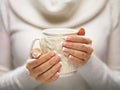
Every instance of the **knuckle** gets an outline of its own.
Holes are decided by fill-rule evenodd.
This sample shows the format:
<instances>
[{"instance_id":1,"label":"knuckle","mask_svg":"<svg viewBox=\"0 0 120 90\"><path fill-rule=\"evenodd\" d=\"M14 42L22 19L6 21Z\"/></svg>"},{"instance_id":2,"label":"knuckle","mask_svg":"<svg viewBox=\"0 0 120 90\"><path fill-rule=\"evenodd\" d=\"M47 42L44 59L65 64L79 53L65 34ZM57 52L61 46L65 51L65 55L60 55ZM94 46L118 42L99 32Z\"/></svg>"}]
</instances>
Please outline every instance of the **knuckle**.
<instances>
[{"instance_id":1,"label":"knuckle","mask_svg":"<svg viewBox=\"0 0 120 90\"><path fill-rule=\"evenodd\" d=\"M31 66L32 60L28 60L26 66L28 68Z\"/></svg>"},{"instance_id":2,"label":"knuckle","mask_svg":"<svg viewBox=\"0 0 120 90\"><path fill-rule=\"evenodd\" d=\"M59 75L55 75L53 79L55 82L59 77Z\"/></svg>"},{"instance_id":3,"label":"knuckle","mask_svg":"<svg viewBox=\"0 0 120 90\"><path fill-rule=\"evenodd\" d=\"M38 60L34 60L33 63L35 65L39 64L38 63Z\"/></svg>"},{"instance_id":4,"label":"knuckle","mask_svg":"<svg viewBox=\"0 0 120 90\"><path fill-rule=\"evenodd\" d=\"M91 55L87 55L86 60L86 62L90 59Z\"/></svg>"},{"instance_id":5,"label":"knuckle","mask_svg":"<svg viewBox=\"0 0 120 90\"><path fill-rule=\"evenodd\" d=\"M92 49L91 47L91 54L94 50L93 47Z\"/></svg>"},{"instance_id":6,"label":"knuckle","mask_svg":"<svg viewBox=\"0 0 120 90\"><path fill-rule=\"evenodd\" d=\"M26 67L29 71L32 67L32 62L30 60L28 63L27 61Z\"/></svg>"},{"instance_id":7,"label":"knuckle","mask_svg":"<svg viewBox=\"0 0 120 90\"><path fill-rule=\"evenodd\" d=\"M39 60L31 60L27 62L27 67L29 68L35 65L37 65L38 61Z\"/></svg>"},{"instance_id":8,"label":"knuckle","mask_svg":"<svg viewBox=\"0 0 120 90\"><path fill-rule=\"evenodd\" d=\"M77 65L79 66L80 66L80 67L84 65L84 62L83 61L79 61L81 62Z\"/></svg>"},{"instance_id":9,"label":"knuckle","mask_svg":"<svg viewBox=\"0 0 120 90\"><path fill-rule=\"evenodd\" d=\"M30 67L30 66L27 62L26 67L29 71Z\"/></svg>"},{"instance_id":10,"label":"knuckle","mask_svg":"<svg viewBox=\"0 0 120 90\"><path fill-rule=\"evenodd\" d=\"M90 44L92 43L92 41L89 37L88 39Z\"/></svg>"},{"instance_id":11,"label":"knuckle","mask_svg":"<svg viewBox=\"0 0 120 90\"><path fill-rule=\"evenodd\" d=\"M35 80L39 82L41 81L38 76L37 78L36 76Z\"/></svg>"},{"instance_id":12,"label":"knuckle","mask_svg":"<svg viewBox=\"0 0 120 90\"><path fill-rule=\"evenodd\" d=\"M89 46L87 48L89 49L87 49L89 54L91 54L93 51L93 49L91 45L87 45Z\"/></svg>"},{"instance_id":13,"label":"knuckle","mask_svg":"<svg viewBox=\"0 0 120 90\"><path fill-rule=\"evenodd\" d=\"M84 61L83 59L81 63L84 65L85 63L86 65L87 59L84 59Z\"/></svg>"},{"instance_id":14,"label":"knuckle","mask_svg":"<svg viewBox=\"0 0 120 90\"><path fill-rule=\"evenodd\" d=\"M85 53L81 53L82 58L83 57L86 57L86 54Z\"/></svg>"},{"instance_id":15,"label":"knuckle","mask_svg":"<svg viewBox=\"0 0 120 90\"><path fill-rule=\"evenodd\" d=\"M34 77L35 76L33 72L31 72L28 74L32 77Z\"/></svg>"},{"instance_id":16,"label":"knuckle","mask_svg":"<svg viewBox=\"0 0 120 90\"><path fill-rule=\"evenodd\" d=\"M90 50L90 55L94 50L91 46L90 48L89 52Z\"/></svg>"},{"instance_id":17,"label":"knuckle","mask_svg":"<svg viewBox=\"0 0 120 90\"><path fill-rule=\"evenodd\" d=\"M91 55L88 55L85 60L85 63L89 60L90 56Z\"/></svg>"},{"instance_id":18,"label":"knuckle","mask_svg":"<svg viewBox=\"0 0 120 90\"><path fill-rule=\"evenodd\" d=\"M87 44L91 44L92 42L92 40L88 37L86 37L85 40Z\"/></svg>"}]
</instances>

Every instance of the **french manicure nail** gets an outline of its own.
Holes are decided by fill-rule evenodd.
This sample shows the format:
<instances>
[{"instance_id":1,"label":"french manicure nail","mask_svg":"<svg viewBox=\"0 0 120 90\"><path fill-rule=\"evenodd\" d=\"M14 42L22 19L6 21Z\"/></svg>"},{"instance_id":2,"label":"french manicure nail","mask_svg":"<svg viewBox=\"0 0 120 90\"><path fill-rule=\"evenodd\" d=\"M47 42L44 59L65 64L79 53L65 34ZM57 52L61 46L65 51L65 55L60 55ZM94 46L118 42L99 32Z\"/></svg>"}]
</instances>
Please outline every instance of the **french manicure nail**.
<instances>
[{"instance_id":1,"label":"french manicure nail","mask_svg":"<svg viewBox=\"0 0 120 90\"><path fill-rule=\"evenodd\" d=\"M33 51L32 49L31 56L33 58L39 58L40 54L41 56L41 51L38 49L34 49Z\"/></svg>"},{"instance_id":2,"label":"french manicure nail","mask_svg":"<svg viewBox=\"0 0 120 90\"><path fill-rule=\"evenodd\" d=\"M66 52L70 51L68 50L70 49L68 49L64 47L63 46L63 51Z\"/></svg>"},{"instance_id":3,"label":"french manicure nail","mask_svg":"<svg viewBox=\"0 0 120 90\"><path fill-rule=\"evenodd\" d=\"M61 64L62 66L62 62L58 62Z\"/></svg>"},{"instance_id":4,"label":"french manicure nail","mask_svg":"<svg viewBox=\"0 0 120 90\"><path fill-rule=\"evenodd\" d=\"M74 57L71 55L69 55L69 59L73 59Z\"/></svg>"},{"instance_id":5,"label":"french manicure nail","mask_svg":"<svg viewBox=\"0 0 120 90\"><path fill-rule=\"evenodd\" d=\"M66 46L68 44L66 42L62 42L62 46Z\"/></svg>"},{"instance_id":6,"label":"french manicure nail","mask_svg":"<svg viewBox=\"0 0 120 90\"><path fill-rule=\"evenodd\" d=\"M65 40L71 40L71 37L69 36L65 36Z\"/></svg>"},{"instance_id":7,"label":"french manicure nail","mask_svg":"<svg viewBox=\"0 0 120 90\"><path fill-rule=\"evenodd\" d=\"M59 54L58 55L61 59L61 55Z\"/></svg>"},{"instance_id":8,"label":"french manicure nail","mask_svg":"<svg viewBox=\"0 0 120 90\"><path fill-rule=\"evenodd\" d=\"M55 52L50 52L50 56L54 56L55 54Z\"/></svg>"}]
</instances>

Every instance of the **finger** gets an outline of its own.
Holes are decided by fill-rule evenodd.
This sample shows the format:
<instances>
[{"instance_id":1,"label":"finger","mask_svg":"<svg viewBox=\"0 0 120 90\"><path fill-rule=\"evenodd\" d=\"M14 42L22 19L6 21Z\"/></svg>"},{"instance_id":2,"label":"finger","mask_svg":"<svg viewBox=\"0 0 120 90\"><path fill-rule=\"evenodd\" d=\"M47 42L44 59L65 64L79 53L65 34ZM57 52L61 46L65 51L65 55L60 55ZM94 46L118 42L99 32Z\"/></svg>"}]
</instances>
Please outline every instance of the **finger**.
<instances>
[{"instance_id":1,"label":"finger","mask_svg":"<svg viewBox=\"0 0 120 90\"><path fill-rule=\"evenodd\" d=\"M48 80L45 82L49 83L57 80L59 77L60 76L58 72L54 75Z\"/></svg>"},{"instance_id":2,"label":"finger","mask_svg":"<svg viewBox=\"0 0 120 90\"><path fill-rule=\"evenodd\" d=\"M85 29L84 28L80 28L77 34L80 35L85 35Z\"/></svg>"},{"instance_id":3,"label":"finger","mask_svg":"<svg viewBox=\"0 0 120 90\"><path fill-rule=\"evenodd\" d=\"M77 35L68 35L70 36L66 36L65 39L66 41L70 42L81 43L88 44L92 43L92 40L86 37Z\"/></svg>"},{"instance_id":4,"label":"finger","mask_svg":"<svg viewBox=\"0 0 120 90\"><path fill-rule=\"evenodd\" d=\"M83 44L79 43L65 42L64 42L63 41L62 46L67 48L76 50L86 52L90 54L93 52L93 47L92 49L91 45Z\"/></svg>"},{"instance_id":5,"label":"finger","mask_svg":"<svg viewBox=\"0 0 120 90\"><path fill-rule=\"evenodd\" d=\"M27 66L25 66L29 69L32 69L38 66L47 61L55 55L55 53L53 52L49 52L45 54L40 56L39 59L30 60L27 62Z\"/></svg>"},{"instance_id":6,"label":"finger","mask_svg":"<svg viewBox=\"0 0 120 90\"><path fill-rule=\"evenodd\" d=\"M89 56L89 54L84 52L71 49L65 48L63 48L63 51L68 54L78 58L81 59L87 59Z\"/></svg>"},{"instance_id":7,"label":"finger","mask_svg":"<svg viewBox=\"0 0 120 90\"><path fill-rule=\"evenodd\" d=\"M38 59L41 55L42 53L40 49L38 48L36 48L32 50L31 53L31 58Z\"/></svg>"},{"instance_id":8,"label":"finger","mask_svg":"<svg viewBox=\"0 0 120 90\"><path fill-rule=\"evenodd\" d=\"M59 63L55 65L51 68L51 69L41 75L37 77L36 76L37 81L47 81L48 80L55 74L60 70L61 66L61 64Z\"/></svg>"},{"instance_id":9,"label":"finger","mask_svg":"<svg viewBox=\"0 0 120 90\"><path fill-rule=\"evenodd\" d=\"M82 66L86 64L87 60L83 60L75 57L71 55L70 54L69 59L73 64L74 64L78 66Z\"/></svg>"},{"instance_id":10,"label":"finger","mask_svg":"<svg viewBox=\"0 0 120 90\"><path fill-rule=\"evenodd\" d=\"M53 57L48 61L41 65L37 67L33 70L33 73L35 77L47 71L56 64L60 61L60 57L56 55L56 56Z\"/></svg>"},{"instance_id":11,"label":"finger","mask_svg":"<svg viewBox=\"0 0 120 90\"><path fill-rule=\"evenodd\" d=\"M49 70L45 73L44 74L43 76L46 77L47 81L48 80L56 73L60 70L61 66L61 64L59 63L54 66Z\"/></svg>"}]
</instances>

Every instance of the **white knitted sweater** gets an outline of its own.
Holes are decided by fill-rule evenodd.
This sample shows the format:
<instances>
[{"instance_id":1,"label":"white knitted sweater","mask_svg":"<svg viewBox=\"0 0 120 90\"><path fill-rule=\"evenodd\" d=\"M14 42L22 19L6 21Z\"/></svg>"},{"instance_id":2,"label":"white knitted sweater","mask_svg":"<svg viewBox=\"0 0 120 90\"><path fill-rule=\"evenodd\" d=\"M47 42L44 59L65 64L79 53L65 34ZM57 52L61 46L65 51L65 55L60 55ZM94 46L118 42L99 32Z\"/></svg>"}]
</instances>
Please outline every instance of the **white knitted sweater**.
<instances>
[{"instance_id":1,"label":"white knitted sweater","mask_svg":"<svg viewBox=\"0 0 120 90\"><path fill-rule=\"evenodd\" d=\"M14 0L5 0L0 0L0 90L120 90L120 0L108 0L108 2L104 5L103 5L101 10L96 14L92 14L96 12L94 9L91 15L86 18L86 22L81 23L76 25L76 23L72 22L72 26L63 25L63 27L79 29L81 27L85 27L86 31L86 36L92 39L93 40L93 44L94 52L87 64L82 67L78 69L78 71L75 75L58 79L58 80L52 83L48 84L39 83L29 76L29 74L26 68L25 67L26 62L29 58L29 54L31 45L33 40L40 37L42 29L45 29L44 25L36 23L36 22L40 22L38 21L31 23L32 19L33 18L29 19L33 14L29 14L29 17L25 19L24 16L28 14L26 14L27 10L30 11L29 8L28 8L23 11L21 10L22 6L18 6L20 10L20 11L16 12L15 6L16 4L11 4L12 1L14 2ZM88 0L88 2L93 3L93 8L100 8L100 6L91 1ZM91 14L89 13L92 8L91 7L88 11L84 11L86 12L86 16ZM61 22L67 24L66 20ZM22 0L15 0L16 1L15 3L18 1L24 1ZM56 18L56 22L59 22L59 17L58 20ZM31 0L23 0L28 2ZM73 17L71 15L68 20ZM26 2L22 4L25 6ZM62 25L60 22L60 28ZM56 27L59 27L58 23ZM23 12L25 14L22 16ZM49 22L53 23L50 20ZM48 0L45 0L42 2L46 1ZM68 0L66 1L70 1L72 0ZM86 0L82 1L86 2ZM34 21L38 19L33 20ZM22 13L21 15L19 14ZM41 21L42 23L42 18ZM50 23L49 26L50 28Z\"/></svg>"}]
</instances>

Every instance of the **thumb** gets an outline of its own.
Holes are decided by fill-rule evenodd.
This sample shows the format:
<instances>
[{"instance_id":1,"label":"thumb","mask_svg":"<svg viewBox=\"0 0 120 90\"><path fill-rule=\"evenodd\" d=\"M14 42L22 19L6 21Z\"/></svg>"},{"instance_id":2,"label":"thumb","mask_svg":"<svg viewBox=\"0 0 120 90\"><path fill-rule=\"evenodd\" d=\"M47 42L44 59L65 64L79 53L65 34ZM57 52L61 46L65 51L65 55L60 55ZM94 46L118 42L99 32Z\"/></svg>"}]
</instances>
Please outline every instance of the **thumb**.
<instances>
[{"instance_id":1,"label":"thumb","mask_svg":"<svg viewBox=\"0 0 120 90\"><path fill-rule=\"evenodd\" d=\"M32 50L31 53L31 58L36 59L38 59L41 55L41 50L38 48L36 48Z\"/></svg>"},{"instance_id":2,"label":"thumb","mask_svg":"<svg viewBox=\"0 0 120 90\"><path fill-rule=\"evenodd\" d=\"M84 28L80 28L77 34L80 35L85 35L85 29Z\"/></svg>"}]
</instances>

